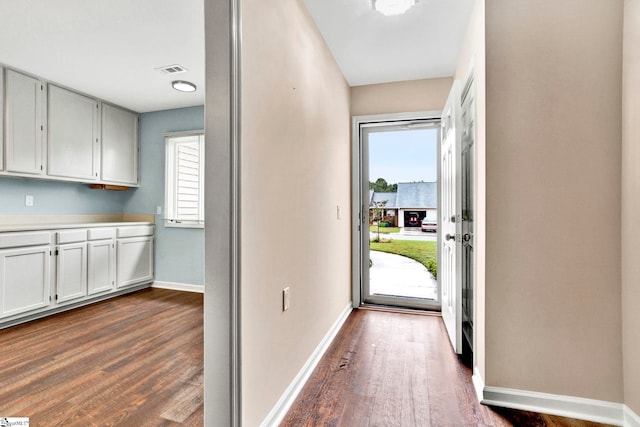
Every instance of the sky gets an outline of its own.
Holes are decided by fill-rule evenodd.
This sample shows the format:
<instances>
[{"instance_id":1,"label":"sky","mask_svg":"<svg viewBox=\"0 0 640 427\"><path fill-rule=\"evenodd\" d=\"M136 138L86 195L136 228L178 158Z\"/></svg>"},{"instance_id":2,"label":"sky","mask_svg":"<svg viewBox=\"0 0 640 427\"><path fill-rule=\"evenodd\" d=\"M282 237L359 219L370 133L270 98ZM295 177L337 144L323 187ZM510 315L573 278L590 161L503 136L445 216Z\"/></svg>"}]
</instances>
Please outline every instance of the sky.
<instances>
[{"instance_id":1,"label":"sky","mask_svg":"<svg viewBox=\"0 0 640 427\"><path fill-rule=\"evenodd\" d=\"M369 171L370 181L374 182L379 178L383 178L390 184L401 182L412 182L417 181L434 182L437 178L437 129L412 129L403 131L381 132L370 132L369 137Z\"/></svg>"}]
</instances>

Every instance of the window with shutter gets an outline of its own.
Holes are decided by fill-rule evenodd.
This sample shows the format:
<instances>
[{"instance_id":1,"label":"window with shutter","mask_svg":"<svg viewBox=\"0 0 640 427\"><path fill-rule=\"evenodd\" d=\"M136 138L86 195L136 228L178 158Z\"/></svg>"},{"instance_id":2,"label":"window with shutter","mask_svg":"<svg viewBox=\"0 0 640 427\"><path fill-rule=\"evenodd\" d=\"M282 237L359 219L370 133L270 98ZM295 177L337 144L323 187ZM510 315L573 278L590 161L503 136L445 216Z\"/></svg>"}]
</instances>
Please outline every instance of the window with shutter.
<instances>
[{"instance_id":1,"label":"window with shutter","mask_svg":"<svg viewBox=\"0 0 640 427\"><path fill-rule=\"evenodd\" d=\"M204 205L203 201L204 183L204 136L202 132L186 132L165 135L166 147L166 175L165 198L165 225L172 227L185 227L200 228L204 226Z\"/></svg>"}]
</instances>

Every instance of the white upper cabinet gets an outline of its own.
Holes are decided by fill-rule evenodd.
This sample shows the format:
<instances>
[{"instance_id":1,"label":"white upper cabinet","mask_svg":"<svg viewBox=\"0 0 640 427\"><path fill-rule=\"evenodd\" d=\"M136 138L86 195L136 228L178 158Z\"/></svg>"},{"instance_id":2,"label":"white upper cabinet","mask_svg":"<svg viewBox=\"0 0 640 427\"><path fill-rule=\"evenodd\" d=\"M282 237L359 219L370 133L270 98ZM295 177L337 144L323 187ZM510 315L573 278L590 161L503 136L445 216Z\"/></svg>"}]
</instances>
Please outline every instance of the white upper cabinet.
<instances>
[{"instance_id":1,"label":"white upper cabinet","mask_svg":"<svg viewBox=\"0 0 640 427\"><path fill-rule=\"evenodd\" d=\"M43 82L32 77L21 74L7 69L6 74L5 114L6 120L5 144L6 156L5 163L7 171L21 174L44 175L43 153L44 147L44 105L43 101L45 88Z\"/></svg>"},{"instance_id":2,"label":"white upper cabinet","mask_svg":"<svg viewBox=\"0 0 640 427\"><path fill-rule=\"evenodd\" d=\"M0 171L4 171L4 136L5 138L4 131L4 69L0 66Z\"/></svg>"},{"instance_id":3,"label":"white upper cabinet","mask_svg":"<svg viewBox=\"0 0 640 427\"><path fill-rule=\"evenodd\" d=\"M102 157L101 161L102 181L123 185L138 185L138 114L108 104L102 103Z\"/></svg>"},{"instance_id":4,"label":"white upper cabinet","mask_svg":"<svg viewBox=\"0 0 640 427\"><path fill-rule=\"evenodd\" d=\"M48 140L48 176L82 180L91 180L95 181L99 179L100 154L99 133L99 101L50 84L48 88Z\"/></svg>"}]
</instances>

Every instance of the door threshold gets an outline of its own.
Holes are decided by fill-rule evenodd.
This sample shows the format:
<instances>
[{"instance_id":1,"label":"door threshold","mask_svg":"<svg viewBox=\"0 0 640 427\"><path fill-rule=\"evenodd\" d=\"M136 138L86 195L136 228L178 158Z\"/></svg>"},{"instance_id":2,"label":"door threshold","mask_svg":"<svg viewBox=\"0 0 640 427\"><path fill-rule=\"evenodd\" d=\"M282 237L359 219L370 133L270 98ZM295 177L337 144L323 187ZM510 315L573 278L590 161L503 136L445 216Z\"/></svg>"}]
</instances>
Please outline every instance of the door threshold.
<instances>
[{"instance_id":1,"label":"door threshold","mask_svg":"<svg viewBox=\"0 0 640 427\"><path fill-rule=\"evenodd\" d=\"M358 309L388 312L397 313L418 315L429 316L441 317L441 312L439 311L423 309L418 309L384 305L370 304L363 304L358 307Z\"/></svg>"}]
</instances>

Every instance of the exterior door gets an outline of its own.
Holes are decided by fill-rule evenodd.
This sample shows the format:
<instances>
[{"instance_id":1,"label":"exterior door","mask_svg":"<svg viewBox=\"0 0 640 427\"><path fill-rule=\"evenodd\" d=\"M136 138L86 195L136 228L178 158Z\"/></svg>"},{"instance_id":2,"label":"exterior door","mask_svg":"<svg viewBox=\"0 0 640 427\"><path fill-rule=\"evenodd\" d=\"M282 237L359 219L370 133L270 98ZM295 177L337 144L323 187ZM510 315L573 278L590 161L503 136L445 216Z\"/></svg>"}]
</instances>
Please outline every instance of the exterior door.
<instances>
[{"instance_id":1,"label":"exterior door","mask_svg":"<svg viewBox=\"0 0 640 427\"><path fill-rule=\"evenodd\" d=\"M425 208L438 208L437 183L428 197L422 198L418 187L437 181L437 176L440 117L425 117L398 118L394 120L374 120L368 123L361 123L359 129L358 163L354 166L360 171L357 177L358 210L357 229L359 256L359 275L356 279L360 287L353 293L360 296L359 304L382 305L417 309L440 310L440 292L438 283L423 265L401 252L393 252L392 245L408 240L416 251L424 251L419 245L431 245L437 254L438 233L421 232L421 219L426 216ZM393 169L399 164L412 168L414 158L418 159L419 169L424 168L425 180L421 177L407 180L401 180L379 175L380 165L389 162ZM396 197L402 199L402 185L412 186L411 197L422 202L430 200L429 205L412 204L406 212L397 203ZM389 179L388 184L396 185L396 190L373 192L369 186L380 178ZM386 225L395 220L395 225L405 229L411 227L418 236L404 233L385 233ZM370 226L381 221L385 223L379 234L376 226L370 233ZM403 221L404 214L415 216L413 221ZM380 247L389 244L389 250L385 251ZM381 241L375 248L378 235ZM395 243L381 243L392 239ZM415 145L410 142L415 138Z\"/></svg>"},{"instance_id":2,"label":"exterior door","mask_svg":"<svg viewBox=\"0 0 640 427\"><path fill-rule=\"evenodd\" d=\"M441 200L439 224L441 228L440 274L441 286L442 316L453 347L456 353L461 354L462 350L461 267L461 250L462 234L460 157L461 153L460 124L460 101L458 83L454 82L453 86L443 110L441 125Z\"/></svg>"}]
</instances>

